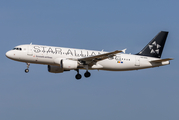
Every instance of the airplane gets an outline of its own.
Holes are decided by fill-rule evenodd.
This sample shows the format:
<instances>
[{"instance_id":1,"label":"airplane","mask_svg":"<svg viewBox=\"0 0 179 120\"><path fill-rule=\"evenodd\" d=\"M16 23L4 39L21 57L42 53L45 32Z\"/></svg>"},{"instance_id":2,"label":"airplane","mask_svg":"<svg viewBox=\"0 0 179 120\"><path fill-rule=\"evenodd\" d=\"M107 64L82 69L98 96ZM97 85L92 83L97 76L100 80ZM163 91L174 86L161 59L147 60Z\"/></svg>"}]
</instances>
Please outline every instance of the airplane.
<instances>
[{"instance_id":1,"label":"airplane","mask_svg":"<svg viewBox=\"0 0 179 120\"><path fill-rule=\"evenodd\" d=\"M87 71L83 74L87 78L91 76L91 73L87 70L95 70L118 71L123 71L136 70L157 67L162 66L170 64L170 60L174 60L171 58L161 59L162 52L168 35L168 31L160 31L139 53L135 54L125 54L126 49L122 50L117 50L112 52L98 51L82 49L67 48L61 47L48 46L31 44L19 45L13 48L14 49L7 52L6 53L6 57L13 60L21 62L25 62L27 64L27 68L25 70L26 74L27 72L28 74L29 70L30 63L37 64L43 64L48 66L48 71L52 73L62 73L66 71L74 70L78 72L77 73L75 77L78 80L82 78L82 76L79 72L79 69L83 69Z\"/></svg>"}]
</instances>

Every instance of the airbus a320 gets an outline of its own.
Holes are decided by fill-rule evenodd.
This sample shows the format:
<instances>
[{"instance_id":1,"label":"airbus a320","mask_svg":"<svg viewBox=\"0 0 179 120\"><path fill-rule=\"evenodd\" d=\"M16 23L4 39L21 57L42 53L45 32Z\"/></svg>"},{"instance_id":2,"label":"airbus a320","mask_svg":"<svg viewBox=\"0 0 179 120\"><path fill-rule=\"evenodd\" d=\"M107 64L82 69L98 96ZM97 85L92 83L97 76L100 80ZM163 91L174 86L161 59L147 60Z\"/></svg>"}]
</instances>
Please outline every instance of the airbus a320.
<instances>
[{"instance_id":1,"label":"airbus a320","mask_svg":"<svg viewBox=\"0 0 179 120\"><path fill-rule=\"evenodd\" d=\"M62 73L65 71L75 70L77 73L75 77L78 81L83 76L79 73L79 69L83 69L87 71L83 74L87 78L91 76L89 70L96 70L119 71L123 71L136 70L157 67L162 66L170 64L170 60L172 60L172 58L161 59L162 52L167 38L168 32L164 31L160 31L139 53L135 54L125 54L126 49L122 50L118 50L111 52L98 51L81 49L58 47L40 45L30 44L23 45L19 45L15 47L11 50L6 53L6 56L10 59L21 62L25 62L27 64L27 68L25 70L26 74L27 72L28 74L29 70L30 63L39 64L43 64L48 66L48 71L52 73Z\"/></svg>"}]
</instances>

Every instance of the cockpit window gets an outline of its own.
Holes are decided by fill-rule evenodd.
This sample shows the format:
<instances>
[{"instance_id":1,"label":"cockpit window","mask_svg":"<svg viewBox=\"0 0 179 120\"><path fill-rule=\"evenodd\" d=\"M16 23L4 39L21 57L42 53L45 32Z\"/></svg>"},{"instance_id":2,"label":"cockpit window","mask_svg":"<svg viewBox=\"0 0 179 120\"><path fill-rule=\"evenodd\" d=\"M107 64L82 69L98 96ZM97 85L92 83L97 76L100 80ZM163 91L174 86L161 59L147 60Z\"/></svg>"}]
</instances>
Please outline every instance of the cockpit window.
<instances>
[{"instance_id":1,"label":"cockpit window","mask_svg":"<svg viewBox=\"0 0 179 120\"><path fill-rule=\"evenodd\" d=\"M13 48L13 50L20 50L21 52L22 48Z\"/></svg>"}]
</instances>

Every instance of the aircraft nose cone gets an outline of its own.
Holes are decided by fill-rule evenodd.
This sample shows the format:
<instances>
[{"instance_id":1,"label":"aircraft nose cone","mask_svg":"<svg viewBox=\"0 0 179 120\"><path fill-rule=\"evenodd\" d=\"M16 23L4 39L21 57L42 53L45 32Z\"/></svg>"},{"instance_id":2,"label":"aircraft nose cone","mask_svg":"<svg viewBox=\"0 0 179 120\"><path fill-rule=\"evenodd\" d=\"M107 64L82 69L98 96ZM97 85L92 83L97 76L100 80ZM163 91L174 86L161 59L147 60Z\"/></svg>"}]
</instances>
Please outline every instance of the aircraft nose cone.
<instances>
[{"instance_id":1,"label":"aircraft nose cone","mask_svg":"<svg viewBox=\"0 0 179 120\"><path fill-rule=\"evenodd\" d=\"M12 57L12 53L13 52L10 51L6 52L6 56L7 58L11 58Z\"/></svg>"}]
</instances>

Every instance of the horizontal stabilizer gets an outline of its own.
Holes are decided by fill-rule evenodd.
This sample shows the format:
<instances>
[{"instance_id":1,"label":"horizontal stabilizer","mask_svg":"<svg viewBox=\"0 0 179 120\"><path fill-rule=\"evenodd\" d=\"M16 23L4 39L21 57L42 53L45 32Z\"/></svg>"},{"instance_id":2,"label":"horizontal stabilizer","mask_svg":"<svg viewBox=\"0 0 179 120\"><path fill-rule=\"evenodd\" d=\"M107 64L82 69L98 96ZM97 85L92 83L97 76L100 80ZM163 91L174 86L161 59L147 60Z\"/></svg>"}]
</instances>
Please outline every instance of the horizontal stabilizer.
<instances>
[{"instance_id":1,"label":"horizontal stabilizer","mask_svg":"<svg viewBox=\"0 0 179 120\"><path fill-rule=\"evenodd\" d=\"M174 59L172 58L166 58L166 59L154 60L149 61L152 62L157 62L158 63L167 61L172 60Z\"/></svg>"}]
</instances>

